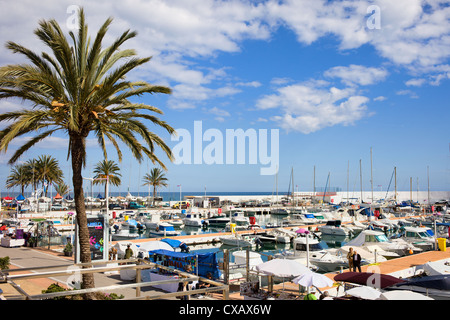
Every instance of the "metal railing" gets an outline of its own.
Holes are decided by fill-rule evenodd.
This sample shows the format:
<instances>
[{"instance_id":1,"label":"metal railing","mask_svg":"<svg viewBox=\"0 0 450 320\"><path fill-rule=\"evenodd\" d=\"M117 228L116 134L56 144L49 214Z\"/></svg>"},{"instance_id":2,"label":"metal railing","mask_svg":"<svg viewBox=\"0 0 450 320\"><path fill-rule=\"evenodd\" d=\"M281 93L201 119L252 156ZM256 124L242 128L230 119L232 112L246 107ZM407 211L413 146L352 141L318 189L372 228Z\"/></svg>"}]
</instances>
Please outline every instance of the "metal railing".
<instances>
[{"instance_id":1,"label":"metal railing","mask_svg":"<svg viewBox=\"0 0 450 320\"><path fill-rule=\"evenodd\" d=\"M111 260L107 262L103 261L87 263L63 265L0 270L0 283L9 283L22 295L24 300L36 300L49 299L67 296L132 288L136 288L136 297L124 299L122 300L138 300L145 299L149 300L173 298L179 296L188 296L213 292L222 292L223 300L228 300L229 296L229 286L225 284L167 267L141 259L129 259L125 260ZM136 283L124 284L107 286L88 289L68 290L61 292L46 293L33 295L28 293L18 285L16 283L17 280L23 280L41 278L46 278L60 276L68 276L72 275L76 272L80 274L97 273L125 270L128 269L136 269ZM140 288L165 284L176 283L181 283L185 284L193 281L201 281L212 285L208 288L198 289L186 291L182 291L143 296ZM147 269L161 269L179 274L180 279L174 279L145 282L141 282L141 271ZM96 267L96 265L103 265L106 263L118 263L123 264L118 266ZM31 273L21 274L13 274L19 272L32 271ZM64 268L65 266L66 270L47 271L49 270ZM81 267L74 272L73 267ZM134 264L125 264L127 263L136 263Z\"/></svg>"}]
</instances>

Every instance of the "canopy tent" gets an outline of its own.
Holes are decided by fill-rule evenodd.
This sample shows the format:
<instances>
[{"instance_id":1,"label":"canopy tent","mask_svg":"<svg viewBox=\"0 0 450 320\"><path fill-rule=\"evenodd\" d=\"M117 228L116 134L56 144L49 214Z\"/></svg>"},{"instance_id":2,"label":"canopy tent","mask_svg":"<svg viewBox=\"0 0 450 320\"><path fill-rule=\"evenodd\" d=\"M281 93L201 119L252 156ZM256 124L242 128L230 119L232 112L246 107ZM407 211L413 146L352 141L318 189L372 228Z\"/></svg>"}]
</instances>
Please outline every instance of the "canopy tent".
<instances>
[{"instance_id":1,"label":"canopy tent","mask_svg":"<svg viewBox=\"0 0 450 320\"><path fill-rule=\"evenodd\" d=\"M16 197L16 201L24 201L25 199L25 198L21 193L20 195Z\"/></svg>"},{"instance_id":2,"label":"canopy tent","mask_svg":"<svg viewBox=\"0 0 450 320\"><path fill-rule=\"evenodd\" d=\"M97 195L97 199L105 199L100 193Z\"/></svg>"},{"instance_id":3,"label":"canopy tent","mask_svg":"<svg viewBox=\"0 0 450 320\"><path fill-rule=\"evenodd\" d=\"M63 199L63 198L58 192L54 198L56 200L58 200Z\"/></svg>"},{"instance_id":4,"label":"canopy tent","mask_svg":"<svg viewBox=\"0 0 450 320\"><path fill-rule=\"evenodd\" d=\"M310 269L305 266L294 260L286 259L275 259L268 261L258 265L256 267L257 270L263 273L280 277L296 277L308 272L311 272Z\"/></svg>"},{"instance_id":5,"label":"canopy tent","mask_svg":"<svg viewBox=\"0 0 450 320\"><path fill-rule=\"evenodd\" d=\"M149 251L149 257L153 259L154 262L162 260L163 263L167 262L168 266L173 266L179 269L183 270L187 270L187 266L189 265L193 268L193 273L199 273L197 274L206 278L209 272L213 279L218 279L221 274L218 263L217 259L216 252L205 253L201 254L189 253L176 252L168 250L162 249L155 250ZM195 270L196 265L198 266L198 270ZM197 260L197 263L194 261Z\"/></svg>"},{"instance_id":6,"label":"canopy tent","mask_svg":"<svg viewBox=\"0 0 450 320\"><path fill-rule=\"evenodd\" d=\"M337 275L334 277L334 281L340 281L354 283L367 286L377 287L382 289L398 284L405 282L405 280L401 279L388 275L376 273L360 272L346 272Z\"/></svg>"}]
</instances>

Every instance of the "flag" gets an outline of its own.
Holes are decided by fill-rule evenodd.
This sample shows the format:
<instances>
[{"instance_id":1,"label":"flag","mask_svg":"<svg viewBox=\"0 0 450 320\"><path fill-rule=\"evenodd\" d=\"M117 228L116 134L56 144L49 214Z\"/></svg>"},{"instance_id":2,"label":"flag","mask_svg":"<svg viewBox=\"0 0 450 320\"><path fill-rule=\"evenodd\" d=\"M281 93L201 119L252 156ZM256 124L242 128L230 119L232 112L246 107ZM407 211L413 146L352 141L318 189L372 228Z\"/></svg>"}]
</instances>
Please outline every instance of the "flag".
<instances>
[{"instance_id":1,"label":"flag","mask_svg":"<svg viewBox=\"0 0 450 320\"><path fill-rule=\"evenodd\" d=\"M177 187L181 187L181 185L177 185Z\"/></svg>"}]
</instances>

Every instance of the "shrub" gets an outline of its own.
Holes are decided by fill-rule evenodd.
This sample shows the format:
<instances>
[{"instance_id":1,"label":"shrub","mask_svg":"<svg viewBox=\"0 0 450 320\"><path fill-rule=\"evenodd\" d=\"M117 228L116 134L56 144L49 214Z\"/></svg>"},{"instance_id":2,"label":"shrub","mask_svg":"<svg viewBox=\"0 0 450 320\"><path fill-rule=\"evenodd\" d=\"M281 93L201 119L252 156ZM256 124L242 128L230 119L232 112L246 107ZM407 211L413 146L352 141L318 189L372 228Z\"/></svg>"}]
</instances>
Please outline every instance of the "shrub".
<instances>
[{"instance_id":1,"label":"shrub","mask_svg":"<svg viewBox=\"0 0 450 320\"><path fill-rule=\"evenodd\" d=\"M7 257L0 258L0 270L4 270L9 269L10 264L10 260L9 256L5 256Z\"/></svg>"}]
</instances>

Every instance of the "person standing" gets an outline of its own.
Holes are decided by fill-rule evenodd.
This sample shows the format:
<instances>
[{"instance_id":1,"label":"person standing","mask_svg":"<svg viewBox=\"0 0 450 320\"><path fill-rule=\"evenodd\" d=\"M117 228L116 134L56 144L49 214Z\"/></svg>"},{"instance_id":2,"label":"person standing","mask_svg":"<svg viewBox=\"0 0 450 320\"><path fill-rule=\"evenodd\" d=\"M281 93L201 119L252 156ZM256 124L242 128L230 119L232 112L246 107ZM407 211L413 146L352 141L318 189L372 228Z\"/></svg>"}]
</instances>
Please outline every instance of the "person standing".
<instances>
[{"instance_id":1,"label":"person standing","mask_svg":"<svg viewBox=\"0 0 450 320\"><path fill-rule=\"evenodd\" d=\"M361 273L361 256L356 252L358 251L354 251L353 260L353 270L355 273L357 268L359 273L360 271Z\"/></svg>"},{"instance_id":2,"label":"person standing","mask_svg":"<svg viewBox=\"0 0 450 320\"><path fill-rule=\"evenodd\" d=\"M354 256L353 248L349 248L349 251L347 255L348 263L349 267L349 271L352 271L354 269L353 266L353 254Z\"/></svg>"},{"instance_id":3,"label":"person standing","mask_svg":"<svg viewBox=\"0 0 450 320\"><path fill-rule=\"evenodd\" d=\"M127 249L125 250L125 254L124 259L130 259L133 255L133 251L130 247L130 245L127 245Z\"/></svg>"}]
</instances>

